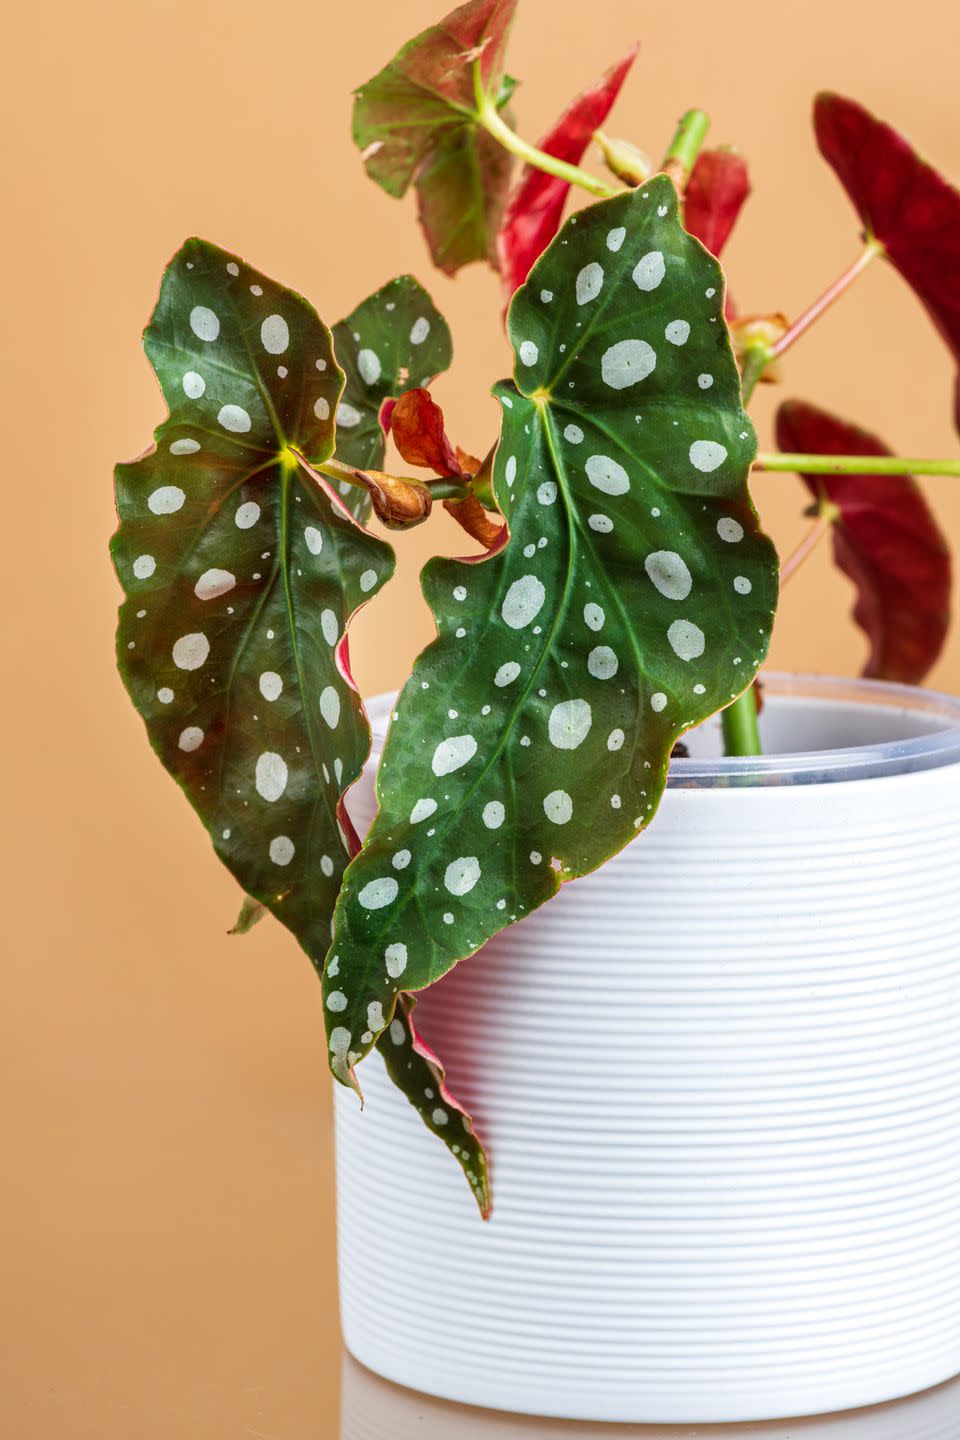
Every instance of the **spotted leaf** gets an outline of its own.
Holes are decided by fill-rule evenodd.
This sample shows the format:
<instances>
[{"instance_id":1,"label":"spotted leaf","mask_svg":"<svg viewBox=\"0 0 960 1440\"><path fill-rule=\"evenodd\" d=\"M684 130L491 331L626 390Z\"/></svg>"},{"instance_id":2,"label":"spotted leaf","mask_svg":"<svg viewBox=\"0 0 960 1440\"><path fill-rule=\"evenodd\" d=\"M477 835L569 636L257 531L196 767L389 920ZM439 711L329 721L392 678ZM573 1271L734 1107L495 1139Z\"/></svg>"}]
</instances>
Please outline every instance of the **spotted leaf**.
<instances>
[{"instance_id":1,"label":"spotted leaf","mask_svg":"<svg viewBox=\"0 0 960 1440\"><path fill-rule=\"evenodd\" d=\"M450 274L471 261L487 259L496 264L496 236L510 181L512 160L508 154L478 123L481 102L500 108L507 102L513 83L504 76L503 55L517 0L471 0L409 42L384 69L357 91L353 115L353 135L369 175L390 195L401 198L413 182L418 195L420 217L435 264Z\"/></svg>"},{"instance_id":2,"label":"spotted leaf","mask_svg":"<svg viewBox=\"0 0 960 1440\"><path fill-rule=\"evenodd\" d=\"M358 776L370 747L367 724L346 667L345 633L351 614L391 576L394 561L390 548L359 528L309 466L324 463L334 449L334 418L343 383L327 330L303 299L210 244L191 239L169 264L144 342L170 412L155 433L155 447L137 461L116 467L119 526L111 551L126 597L120 613L118 652L121 674L154 748L201 817L219 855L249 895L266 906L294 933L318 968L329 943L330 916L348 855L339 813L341 792Z\"/></svg>"},{"instance_id":3,"label":"spotted leaf","mask_svg":"<svg viewBox=\"0 0 960 1440\"><path fill-rule=\"evenodd\" d=\"M745 160L735 151L726 147L700 151L687 184L684 202L684 223L688 231L702 242L710 252L719 257L728 240L741 209L750 193L750 184Z\"/></svg>"},{"instance_id":4,"label":"spotted leaf","mask_svg":"<svg viewBox=\"0 0 960 1440\"><path fill-rule=\"evenodd\" d=\"M919 156L903 136L855 102L832 93L821 93L815 101L814 126L820 151L836 173L871 236L880 241L889 260L916 292L957 363L960 359L960 192ZM960 427L960 385L958 381L956 419Z\"/></svg>"},{"instance_id":5,"label":"spotted leaf","mask_svg":"<svg viewBox=\"0 0 960 1440\"><path fill-rule=\"evenodd\" d=\"M400 276L366 299L344 320L334 327L333 336L337 360L345 373L345 385L337 411L336 457L344 463L366 470L382 470L385 453L385 432L381 417L383 407L411 387L426 387L435 377L448 369L453 355L449 327L422 286L411 276ZM339 489L345 504L361 523L369 518L371 506L367 492L343 483Z\"/></svg>"},{"instance_id":6,"label":"spotted leaf","mask_svg":"<svg viewBox=\"0 0 960 1440\"><path fill-rule=\"evenodd\" d=\"M569 220L512 302L507 328L517 356L515 383L497 386L504 417L492 482L510 531L509 542L473 562L439 559L427 564L422 584L439 630L402 691L378 776L379 813L345 880L335 916L336 981L325 984L328 1019L342 1043L332 1051L333 1071L344 1081L391 1016L397 992L423 989L505 926L547 901L563 882L593 870L635 836L656 812L674 742L750 684L766 651L777 592L776 552L759 529L746 484L756 438L741 405L739 378L723 319L723 278L718 263L680 225L673 182L660 176L640 189L591 207ZM403 946L402 973L389 959Z\"/></svg>"},{"instance_id":7,"label":"spotted leaf","mask_svg":"<svg viewBox=\"0 0 960 1440\"><path fill-rule=\"evenodd\" d=\"M527 165L509 202L497 242L505 295L507 302L526 278L533 264L557 233L570 187L569 182ZM636 56L638 47L634 46L617 65L611 68L598 84L577 97L539 144L539 149L570 164L578 164L597 130L606 121Z\"/></svg>"},{"instance_id":8,"label":"spotted leaf","mask_svg":"<svg viewBox=\"0 0 960 1440\"><path fill-rule=\"evenodd\" d=\"M951 563L949 546L913 477L835 474L802 476L810 492L832 508L834 559L857 588L854 618L871 643L864 676L917 684L923 680L941 652L950 622ZM880 456L892 453L875 435L807 403L790 401L780 407L777 417L777 440L782 449L791 452Z\"/></svg>"},{"instance_id":9,"label":"spotted leaf","mask_svg":"<svg viewBox=\"0 0 960 1440\"><path fill-rule=\"evenodd\" d=\"M381 1034L377 1044L389 1076L417 1111L424 1123L448 1148L461 1166L479 1206L483 1218L489 1218L491 1206L486 1155L474 1129L472 1120L447 1087L444 1068L437 1057L416 1030L414 1019L415 997L400 994L390 1026Z\"/></svg>"}]
</instances>

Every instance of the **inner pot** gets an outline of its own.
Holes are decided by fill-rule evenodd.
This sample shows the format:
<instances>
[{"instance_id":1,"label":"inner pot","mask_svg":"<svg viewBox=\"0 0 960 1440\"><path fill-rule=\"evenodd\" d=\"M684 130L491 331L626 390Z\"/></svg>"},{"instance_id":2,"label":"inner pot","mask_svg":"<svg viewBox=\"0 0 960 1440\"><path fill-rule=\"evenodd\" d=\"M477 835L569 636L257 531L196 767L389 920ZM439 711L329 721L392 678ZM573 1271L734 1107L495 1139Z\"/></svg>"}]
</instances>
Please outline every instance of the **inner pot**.
<instances>
[{"instance_id":1,"label":"inner pot","mask_svg":"<svg viewBox=\"0 0 960 1440\"><path fill-rule=\"evenodd\" d=\"M797 1416L877 1403L928 1387L960 1372L960 1053L957 1040L960 919L960 701L930 692L872 682L766 676L762 758L723 759L717 721L685 736L692 758L674 761L666 794L650 828L608 863L493 940L422 996L416 1017L489 1150L495 1211L484 1225L459 1168L370 1056L358 1073L367 1103L336 1087L341 1313L345 1342L357 1360L388 1379L453 1401L568 1419L663 1423L716 1423ZM373 769L394 697L371 701L375 756L348 803L361 834L374 814Z\"/></svg>"}]
</instances>

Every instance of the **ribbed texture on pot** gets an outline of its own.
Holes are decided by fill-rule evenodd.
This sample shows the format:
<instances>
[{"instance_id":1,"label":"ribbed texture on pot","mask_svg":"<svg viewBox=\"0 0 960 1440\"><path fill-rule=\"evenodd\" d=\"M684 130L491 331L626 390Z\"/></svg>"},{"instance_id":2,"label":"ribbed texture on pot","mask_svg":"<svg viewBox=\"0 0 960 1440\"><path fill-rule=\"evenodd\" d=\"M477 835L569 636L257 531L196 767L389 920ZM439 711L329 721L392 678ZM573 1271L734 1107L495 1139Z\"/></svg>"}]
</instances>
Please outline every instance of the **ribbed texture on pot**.
<instances>
[{"instance_id":1,"label":"ribbed texture on pot","mask_svg":"<svg viewBox=\"0 0 960 1440\"><path fill-rule=\"evenodd\" d=\"M670 1423L769 1419L875 1403L930 1386L960 1371L960 772L955 768L827 786L669 791L653 828L601 870L499 937L423 997L418 1012L425 1035L448 1065L452 1087L472 1111L491 1154L495 1215L483 1226L459 1170L370 1058L359 1071L368 1107L340 1089L337 1110L342 1321L347 1345L358 1359L389 1379L462 1402L574 1419ZM368 787L352 806L361 826L372 805Z\"/></svg>"},{"instance_id":2,"label":"ribbed texture on pot","mask_svg":"<svg viewBox=\"0 0 960 1440\"><path fill-rule=\"evenodd\" d=\"M960 1410L960 1386L955 1382L893 1404L822 1417L729 1427L618 1427L565 1421L551 1422L457 1406L386 1383L344 1354L342 1377L340 1440L605 1440L737 1440L956 1440Z\"/></svg>"}]
</instances>

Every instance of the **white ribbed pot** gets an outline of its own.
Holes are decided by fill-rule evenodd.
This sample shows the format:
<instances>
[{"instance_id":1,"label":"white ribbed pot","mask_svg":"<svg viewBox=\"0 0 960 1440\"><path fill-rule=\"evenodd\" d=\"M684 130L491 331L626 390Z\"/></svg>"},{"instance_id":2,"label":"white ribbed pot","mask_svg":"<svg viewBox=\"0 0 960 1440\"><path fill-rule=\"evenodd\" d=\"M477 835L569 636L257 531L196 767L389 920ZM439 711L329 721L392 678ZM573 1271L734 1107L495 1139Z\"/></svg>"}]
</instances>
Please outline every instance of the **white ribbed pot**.
<instances>
[{"instance_id":1,"label":"white ribbed pot","mask_svg":"<svg viewBox=\"0 0 960 1440\"><path fill-rule=\"evenodd\" d=\"M417 1016L490 1150L495 1213L484 1225L458 1168L387 1079L375 1054L362 1067L367 1109L338 1087L336 1110L341 1304L344 1339L355 1358L384 1377L453 1401L569 1419L693 1424L779 1418L882 1403L960 1373L960 702L927 692L871 683L770 677L763 721L765 757L723 761L715 724L689 737L694 758L676 763L653 826L611 862L496 938L422 997ZM352 796L351 810L361 830L373 815L369 774ZM371 707L382 730L390 697Z\"/></svg>"}]
</instances>

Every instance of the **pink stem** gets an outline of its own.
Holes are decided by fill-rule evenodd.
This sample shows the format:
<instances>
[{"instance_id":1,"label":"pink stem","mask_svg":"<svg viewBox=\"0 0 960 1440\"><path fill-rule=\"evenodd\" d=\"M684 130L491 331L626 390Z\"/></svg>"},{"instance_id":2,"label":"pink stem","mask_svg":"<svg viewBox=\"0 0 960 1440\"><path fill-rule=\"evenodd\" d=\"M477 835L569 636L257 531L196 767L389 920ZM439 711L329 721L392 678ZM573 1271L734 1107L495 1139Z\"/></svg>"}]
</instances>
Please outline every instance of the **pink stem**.
<instances>
[{"instance_id":1,"label":"pink stem","mask_svg":"<svg viewBox=\"0 0 960 1440\"><path fill-rule=\"evenodd\" d=\"M843 294L883 248L879 241L871 238L857 258L809 308L801 314L771 348L769 353L771 360L779 357Z\"/></svg>"},{"instance_id":2,"label":"pink stem","mask_svg":"<svg viewBox=\"0 0 960 1440\"><path fill-rule=\"evenodd\" d=\"M830 510L823 510L805 537L782 565L780 573L780 586L784 586L816 548L831 526L834 517Z\"/></svg>"}]
</instances>

